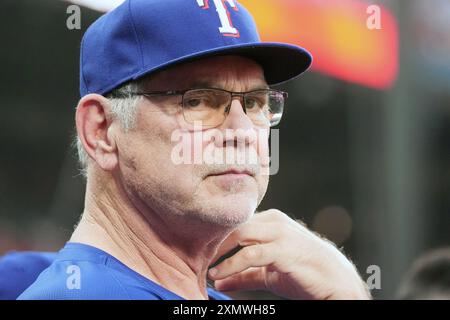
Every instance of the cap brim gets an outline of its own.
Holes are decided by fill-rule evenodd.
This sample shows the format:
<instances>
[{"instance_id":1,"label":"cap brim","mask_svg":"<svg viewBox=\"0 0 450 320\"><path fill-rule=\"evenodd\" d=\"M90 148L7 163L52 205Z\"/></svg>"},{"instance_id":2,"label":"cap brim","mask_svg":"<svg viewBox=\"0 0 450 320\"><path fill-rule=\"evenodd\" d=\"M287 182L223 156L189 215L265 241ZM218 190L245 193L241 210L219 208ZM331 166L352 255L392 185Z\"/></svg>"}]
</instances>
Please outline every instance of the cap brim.
<instances>
[{"instance_id":1,"label":"cap brim","mask_svg":"<svg viewBox=\"0 0 450 320\"><path fill-rule=\"evenodd\" d=\"M179 64L188 62L202 58L223 55L235 54L247 57L257 62L263 68L266 80L269 85L276 85L296 78L308 69L312 63L312 57L310 53L303 48L290 44L270 42L257 42L259 43L238 44L240 45L222 47L204 51L197 52L191 55L187 55L170 61L162 65L138 73L132 79L136 79L154 72Z\"/></svg>"}]
</instances>

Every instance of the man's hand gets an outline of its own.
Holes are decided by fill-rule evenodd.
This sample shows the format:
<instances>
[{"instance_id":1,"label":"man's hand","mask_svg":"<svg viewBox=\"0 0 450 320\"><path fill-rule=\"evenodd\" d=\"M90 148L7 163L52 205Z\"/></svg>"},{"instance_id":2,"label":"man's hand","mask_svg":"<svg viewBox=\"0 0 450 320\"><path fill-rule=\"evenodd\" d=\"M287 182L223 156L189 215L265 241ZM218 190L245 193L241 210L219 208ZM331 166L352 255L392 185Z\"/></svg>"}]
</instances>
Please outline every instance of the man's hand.
<instances>
[{"instance_id":1,"label":"man's hand","mask_svg":"<svg viewBox=\"0 0 450 320\"><path fill-rule=\"evenodd\" d=\"M279 210L271 209L254 215L251 219L228 236L221 245L214 259L215 260L237 246L243 246L241 250L209 271L209 277L214 280L216 289L224 291L237 290L268 290L279 296L291 299L369 299L370 295L365 284L359 276L355 267L332 243L317 236L303 225L290 218Z\"/></svg>"}]
</instances>

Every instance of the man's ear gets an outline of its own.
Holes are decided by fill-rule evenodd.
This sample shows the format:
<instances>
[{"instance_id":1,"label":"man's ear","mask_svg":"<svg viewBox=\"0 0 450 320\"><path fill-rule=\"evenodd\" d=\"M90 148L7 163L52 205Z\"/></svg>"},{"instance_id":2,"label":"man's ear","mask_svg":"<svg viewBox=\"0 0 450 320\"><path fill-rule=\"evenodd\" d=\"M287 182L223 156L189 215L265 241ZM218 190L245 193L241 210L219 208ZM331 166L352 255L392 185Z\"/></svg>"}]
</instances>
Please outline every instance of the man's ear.
<instances>
[{"instance_id":1,"label":"man's ear","mask_svg":"<svg viewBox=\"0 0 450 320\"><path fill-rule=\"evenodd\" d=\"M112 127L112 122L108 116L109 102L107 98L97 94L90 94L83 97L79 102L76 111L76 126L78 135L87 154L105 171L112 171L118 166L118 157L116 144L114 137L111 133Z\"/></svg>"}]
</instances>

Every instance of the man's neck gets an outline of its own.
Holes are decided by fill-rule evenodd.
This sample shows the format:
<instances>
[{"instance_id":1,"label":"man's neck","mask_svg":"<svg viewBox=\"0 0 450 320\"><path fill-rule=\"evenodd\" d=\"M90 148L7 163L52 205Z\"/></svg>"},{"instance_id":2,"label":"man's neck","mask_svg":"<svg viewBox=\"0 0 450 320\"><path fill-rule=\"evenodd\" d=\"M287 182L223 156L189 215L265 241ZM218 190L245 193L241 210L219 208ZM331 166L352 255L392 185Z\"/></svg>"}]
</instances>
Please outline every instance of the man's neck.
<instances>
[{"instance_id":1,"label":"man's neck","mask_svg":"<svg viewBox=\"0 0 450 320\"><path fill-rule=\"evenodd\" d=\"M133 270L159 284L165 288L187 299L208 299L206 288L206 276L209 265L223 239L229 234L230 230L214 230L209 226L205 226L200 230L198 224L189 226L186 221L166 223L157 215L150 210L136 206L114 181L110 179L107 184L103 183L102 188L96 188L95 184L88 182L86 194L85 209L81 220L69 241L91 245L105 251L113 256ZM197 231L186 233L191 235L191 239L179 238L180 230L186 230L192 228Z\"/></svg>"}]
</instances>

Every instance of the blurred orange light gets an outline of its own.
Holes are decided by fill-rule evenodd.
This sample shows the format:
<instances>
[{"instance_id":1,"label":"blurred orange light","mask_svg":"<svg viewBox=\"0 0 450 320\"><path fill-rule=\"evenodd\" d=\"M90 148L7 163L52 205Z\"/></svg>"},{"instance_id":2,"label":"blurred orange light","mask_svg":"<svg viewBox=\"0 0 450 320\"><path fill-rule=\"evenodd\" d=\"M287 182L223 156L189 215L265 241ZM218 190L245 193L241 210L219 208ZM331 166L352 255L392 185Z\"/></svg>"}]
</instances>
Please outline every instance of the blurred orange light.
<instances>
[{"instance_id":1,"label":"blurred orange light","mask_svg":"<svg viewBox=\"0 0 450 320\"><path fill-rule=\"evenodd\" d=\"M250 10L254 16L263 40L293 43L304 47L311 52L314 58L312 69L343 80L379 89L386 89L392 86L396 79L398 70L398 29L396 19L387 8L379 5L381 28L370 30L367 26L367 21L372 14L366 12L369 4L359 0L260 0L256 1L242 0L240 2Z\"/></svg>"}]
</instances>

